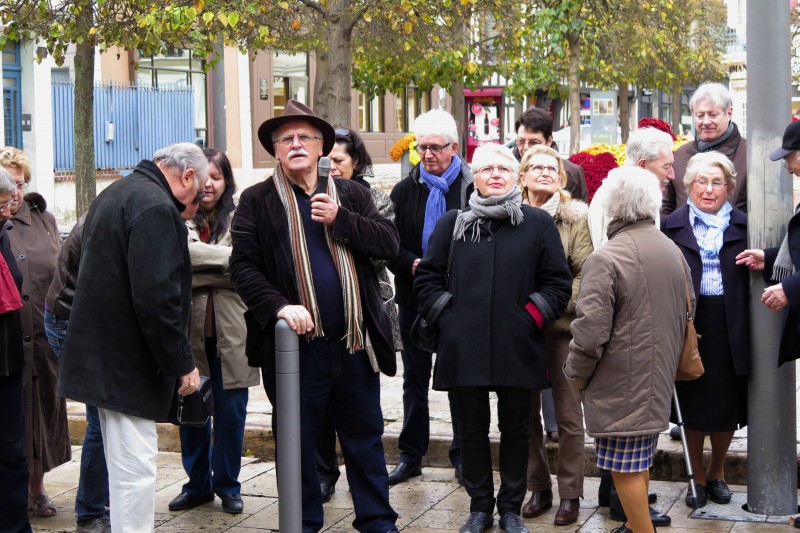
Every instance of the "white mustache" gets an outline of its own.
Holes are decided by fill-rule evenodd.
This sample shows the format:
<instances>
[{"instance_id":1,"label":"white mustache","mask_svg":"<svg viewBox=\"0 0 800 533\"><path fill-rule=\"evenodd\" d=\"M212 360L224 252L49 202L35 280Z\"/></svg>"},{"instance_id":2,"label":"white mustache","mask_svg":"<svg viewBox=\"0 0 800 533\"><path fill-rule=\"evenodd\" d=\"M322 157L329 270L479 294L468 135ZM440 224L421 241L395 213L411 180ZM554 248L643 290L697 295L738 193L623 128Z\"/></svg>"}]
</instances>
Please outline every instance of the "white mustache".
<instances>
[{"instance_id":1,"label":"white mustache","mask_svg":"<svg viewBox=\"0 0 800 533\"><path fill-rule=\"evenodd\" d=\"M286 157L291 158L295 156L308 156L308 152L304 149L300 148L302 149L291 150Z\"/></svg>"}]
</instances>

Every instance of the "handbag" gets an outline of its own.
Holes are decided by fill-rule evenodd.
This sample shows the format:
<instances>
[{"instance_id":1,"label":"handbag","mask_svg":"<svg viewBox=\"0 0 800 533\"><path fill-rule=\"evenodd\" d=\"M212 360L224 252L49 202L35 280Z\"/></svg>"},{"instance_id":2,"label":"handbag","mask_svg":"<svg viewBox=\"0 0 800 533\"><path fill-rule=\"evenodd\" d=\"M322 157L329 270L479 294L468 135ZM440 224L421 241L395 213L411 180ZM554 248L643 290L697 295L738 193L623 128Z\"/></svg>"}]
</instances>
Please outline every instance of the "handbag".
<instances>
[{"instance_id":1,"label":"handbag","mask_svg":"<svg viewBox=\"0 0 800 533\"><path fill-rule=\"evenodd\" d=\"M410 328L409 337L412 343L422 350L429 352L436 352L439 338L439 332L436 323L449 302L452 298L452 294L444 291L436 300L431 307L427 320L421 313L417 315ZM451 237L445 279L445 288L448 288L451 267L454 243Z\"/></svg>"},{"instance_id":2,"label":"handbag","mask_svg":"<svg viewBox=\"0 0 800 533\"><path fill-rule=\"evenodd\" d=\"M688 278L685 281L685 288L687 307L686 323L683 344L678 363L675 380L678 381L689 381L697 379L704 374L704 369L698 346L698 338L700 337L696 332L694 324L694 314L691 303L691 299ZM682 253L678 249L678 254Z\"/></svg>"},{"instance_id":3,"label":"handbag","mask_svg":"<svg viewBox=\"0 0 800 533\"><path fill-rule=\"evenodd\" d=\"M180 387L180 381L179 379L174 391L172 402L168 417L168 421L173 424L178 426L195 427L204 427L214 412L214 405L211 381L208 377L201 376L199 388L191 394L183 395L177 394Z\"/></svg>"}]
</instances>

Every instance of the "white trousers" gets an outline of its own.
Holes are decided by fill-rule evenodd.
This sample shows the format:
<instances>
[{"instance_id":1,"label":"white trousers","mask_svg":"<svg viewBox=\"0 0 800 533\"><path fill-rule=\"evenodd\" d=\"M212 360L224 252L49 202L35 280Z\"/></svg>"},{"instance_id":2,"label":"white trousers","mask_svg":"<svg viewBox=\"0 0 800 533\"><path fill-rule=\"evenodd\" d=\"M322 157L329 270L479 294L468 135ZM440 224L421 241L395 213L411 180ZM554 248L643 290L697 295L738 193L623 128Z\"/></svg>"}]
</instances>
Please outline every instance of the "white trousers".
<instances>
[{"instance_id":1,"label":"white trousers","mask_svg":"<svg viewBox=\"0 0 800 533\"><path fill-rule=\"evenodd\" d=\"M154 531L156 479L157 435L155 422L110 410L98 408L109 479L110 513L112 533L145 533Z\"/></svg>"}]
</instances>

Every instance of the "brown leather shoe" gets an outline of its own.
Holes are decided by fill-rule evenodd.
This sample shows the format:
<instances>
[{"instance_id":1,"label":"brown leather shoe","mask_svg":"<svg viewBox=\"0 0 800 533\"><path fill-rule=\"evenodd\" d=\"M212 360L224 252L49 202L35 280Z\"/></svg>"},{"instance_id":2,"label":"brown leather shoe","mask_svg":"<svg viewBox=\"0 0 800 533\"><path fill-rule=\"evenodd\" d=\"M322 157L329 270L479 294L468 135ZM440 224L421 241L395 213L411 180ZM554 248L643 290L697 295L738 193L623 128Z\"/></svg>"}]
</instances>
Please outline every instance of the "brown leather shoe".
<instances>
[{"instance_id":1,"label":"brown leather shoe","mask_svg":"<svg viewBox=\"0 0 800 533\"><path fill-rule=\"evenodd\" d=\"M551 490L537 492L533 492L527 503L522 506L522 516L526 518L533 518L539 516L552 507L552 500L553 498Z\"/></svg>"},{"instance_id":2,"label":"brown leather shoe","mask_svg":"<svg viewBox=\"0 0 800 533\"><path fill-rule=\"evenodd\" d=\"M560 526L568 525L577 522L579 511L579 498L573 499L562 499L554 520L554 524Z\"/></svg>"}]
</instances>

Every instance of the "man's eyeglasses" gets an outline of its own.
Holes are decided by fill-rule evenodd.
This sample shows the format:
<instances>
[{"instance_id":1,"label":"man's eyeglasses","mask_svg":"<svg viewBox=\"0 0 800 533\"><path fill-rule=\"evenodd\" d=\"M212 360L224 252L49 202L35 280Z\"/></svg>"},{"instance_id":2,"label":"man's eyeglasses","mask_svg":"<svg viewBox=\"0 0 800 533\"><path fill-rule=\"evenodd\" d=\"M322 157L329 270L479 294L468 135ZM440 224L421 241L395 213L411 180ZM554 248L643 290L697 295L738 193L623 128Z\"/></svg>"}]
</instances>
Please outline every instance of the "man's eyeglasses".
<instances>
[{"instance_id":1,"label":"man's eyeglasses","mask_svg":"<svg viewBox=\"0 0 800 533\"><path fill-rule=\"evenodd\" d=\"M417 145L415 149L420 155L424 155L429 149L432 154L437 155L441 153L443 149L450 146L450 144L437 145Z\"/></svg>"},{"instance_id":2,"label":"man's eyeglasses","mask_svg":"<svg viewBox=\"0 0 800 533\"><path fill-rule=\"evenodd\" d=\"M508 167L500 165L490 165L482 167L476 171L476 174L480 174L484 176L491 176L496 172L502 175L509 175L513 173L512 169Z\"/></svg>"},{"instance_id":3,"label":"man's eyeglasses","mask_svg":"<svg viewBox=\"0 0 800 533\"><path fill-rule=\"evenodd\" d=\"M692 182L702 189L706 189L710 184L713 190L720 190L727 185L725 182L715 180L710 182L705 179L696 179Z\"/></svg>"},{"instance_id":4,"label":"man's eyeglasses","mask_svg":"<svg viewBox=\"0 0 800 533\"><path fill-rule=\"evenodd\" d=\"M0 211L4 210L5 208L10 206L14 201L13 197L12 199L9 200L0 204Z\"/></svg>"},{"instance_id":5,"label":"man's eyeglasses","mask_svg":"<svg viewBox=\"0 0 800 533\"><path fill-rule=\"evenodd\" d=\"M538 140L534 139L528 140L529 139L516 138L516 144L519 148L523 148L536 146L542 144L542 142Z\"/></svg>"},{"instance_id":6,"label":"man's eyeglasses","mask_svg":"<svg viewBox=\"0 0 800 533\"><path fill-rule=\"evenodd\" d=\"M535 176L540 176L546 171L551 175L555 175L559 173L559 167L555 166L535 165L528 167L527 171L532 173Z\"/></svg>"},{"instance_id":7,"label":"man's eyeglasses","mask_svg":"<svg viewBox=\"0 0 800 533\"><path fill-rule=\"evenodd\" d=\"M278 139L273 139L273 144L277 144L286 147L291 146L296 138L301 145L305 146L315 140L322 140L322 137L305 134L298 134L294 135L287 135L282 137Z\"/></svg>"}]
</instances>

